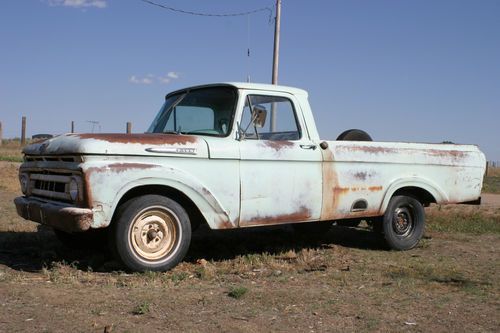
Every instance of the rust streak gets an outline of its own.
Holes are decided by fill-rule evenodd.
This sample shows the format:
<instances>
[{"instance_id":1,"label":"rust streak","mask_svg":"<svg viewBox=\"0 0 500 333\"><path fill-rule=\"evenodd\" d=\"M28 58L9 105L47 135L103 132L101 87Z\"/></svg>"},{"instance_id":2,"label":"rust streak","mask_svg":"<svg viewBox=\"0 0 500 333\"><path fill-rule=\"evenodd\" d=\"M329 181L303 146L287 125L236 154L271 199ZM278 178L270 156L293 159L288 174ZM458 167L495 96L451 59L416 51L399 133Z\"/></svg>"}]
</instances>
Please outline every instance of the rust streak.
<instances>
[{"instance_id":1,"label":"rust streak","mask_svg":"<svg viewBox=\"0 0 500 333\"><path fill-rule=\"evenodd\" d=\"M442 157L451 157L455 159L461 159L465 157L467 152L455 150L446 150L430 149L423 151L429 155L433 156Z\"/></svg>"},{"instance_id":2,"label":"rust streak","mask_svg":"<svg viewBox=\"0 0 500 333\"><path fill-rule=\"evenodd\" d=\"M104 141L111 143L128 143L151 144L155 144L159 145L166 144L172 144L185 145L189 143L195 143L199 140L196 136L182 135L165 134L157 133L135 134L125 134L109 133L91 134L75 134L70 136L75 136L81 139L92 139Z\"/></svg>"},{"instance_id":3,"label":"rust streak","mask_svg":"<svg viewBox=\"0 0 500 333\"><path fill-rule=\"evenodd\" d=\"M338 146L338 150L339 149L350 151L357 151L374 154L380 154L397 153L400 151L399 150L395 148L378 147L366 146Z\"/></svg>"},{"instance_id":4,"label":"rust streak","mask_svg":"<svg viewBox=\"0 0 500 333\"><path fill-rule=\"evenodd\" d=\"M114 172L119 173L131 170L140 170L149 169L157 167L158 166L153 164L133 163L115 163L107 165L100 167L94 167L88 168L86 172L87 174L96 173L101 173L106 171L110 171Z\"/></svg>"},{"instance_id":5,"label":"rust streak","mask_svg":"<svg viewBox=\"0 0 500 333\"><path fill-rule=\"evenodd\" d=\"M372 192L381 191L383 187L381 186L370 186L372 187L368 187L368 190Z\"/></svg>"}]
</instances>

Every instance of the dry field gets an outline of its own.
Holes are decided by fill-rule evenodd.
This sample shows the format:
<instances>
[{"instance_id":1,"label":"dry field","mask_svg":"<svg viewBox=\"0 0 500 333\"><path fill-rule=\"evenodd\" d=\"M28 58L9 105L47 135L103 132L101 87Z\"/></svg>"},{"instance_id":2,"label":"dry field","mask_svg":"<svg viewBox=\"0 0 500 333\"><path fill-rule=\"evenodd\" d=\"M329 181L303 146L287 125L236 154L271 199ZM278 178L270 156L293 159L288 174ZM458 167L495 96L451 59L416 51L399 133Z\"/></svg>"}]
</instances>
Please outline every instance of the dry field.
<instances>
[{"instance_id":1,"label":"dry field","mask_svg":"<svg viewBox=\"0 0 500 333\"><path fill-rule=\"evenodd\" d=\"M130 274L122 271L105 250L68 250L58 243L52 231L17 217L12 201L18 194L17 163L0 162L0 332L131 332L194 331L217 332L333 332L373 331L446 332L500 332L500 195L485 194L483 207L435 206L427 209L428 221L426 236L416 249L406 252L388 251L380 240L365 225L358 228L334 227L328 234L318 237L297 235L287 228L216 232L201 228L196 232L186 260L172 271L165 273Z\"/></svg>"}]
</instances>

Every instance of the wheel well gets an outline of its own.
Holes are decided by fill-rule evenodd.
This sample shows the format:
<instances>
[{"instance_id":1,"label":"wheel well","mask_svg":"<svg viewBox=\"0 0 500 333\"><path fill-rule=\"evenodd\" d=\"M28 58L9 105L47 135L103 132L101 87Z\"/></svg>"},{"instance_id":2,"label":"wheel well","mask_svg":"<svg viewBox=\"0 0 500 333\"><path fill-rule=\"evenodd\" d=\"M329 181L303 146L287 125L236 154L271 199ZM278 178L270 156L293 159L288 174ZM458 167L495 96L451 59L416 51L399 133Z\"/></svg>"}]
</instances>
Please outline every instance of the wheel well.
<instances>
[{"instance_id":1,"label":"wheel well","mask_svg":"<svg viewBox=\"0 0 500 333\"><path fill-rule=\"evenodd\" d=\"M424 207L428 206L431 203L436 203L436 200L431 193L430 194L427 190L417 187L403 187L394 192L393 196L402 195L404 195L412 197L416 199L421 202Z\"/></svg>"},{"instance_id":2,"label":"wheel well","mask_svg":"<svg viewBox=\"0 0 500 333\"><path fill-rule=\"evenodd\" d=\"M144 185L132 189L125 193L118 203L113 215L117 212L119 207L130 199L144 195L153 194L161 195L169 198L180 204L186 211L189 217L193 232L202 222L206 222L203 216L198 208L192 200L182 192L174 188L166 186L156 185ZM112 221L114 221L114 215L113 217Z\"/></svg>"}]
</instances>

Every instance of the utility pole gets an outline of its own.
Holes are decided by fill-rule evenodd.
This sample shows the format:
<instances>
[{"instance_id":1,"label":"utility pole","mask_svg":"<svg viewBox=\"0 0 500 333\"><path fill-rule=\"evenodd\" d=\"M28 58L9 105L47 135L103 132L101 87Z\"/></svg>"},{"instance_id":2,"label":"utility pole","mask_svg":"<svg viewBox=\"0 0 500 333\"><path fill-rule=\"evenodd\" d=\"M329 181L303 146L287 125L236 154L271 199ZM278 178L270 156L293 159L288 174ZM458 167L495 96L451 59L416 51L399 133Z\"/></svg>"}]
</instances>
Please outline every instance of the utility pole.
<instances>
[{"instance_id":1,"label":"utility pole","mask_svg":"<svg viewBox=\"0 0 500 333\"><path fill-rule=\"evenodd\" d=\"M272 84L277 85L278 83L278 76L279 54L280 30L281 3L281 0L276 0L276 12L275 25L274 42L273 61ZM271 117L270 128L271 132L274 132L276 129L276 103L273 103L271 109Z\"/></svg>"},{"instance_id":2,"label":"utility pole","mask_svg":"<svg viewBox=\"0 0 500 333\"><path fill-rule=\"evenodd\" d=\"M24 115L22 118L21 139L21 145L24 146L26 142L26 118Z\"/></svg>"},{"instance_id":3,"label":"utility pole","mask_svg":"<svg viewBox=\"0 0 500 333\"><path fill-rule=\"evenodd\" d=\"M281 5L281 0L276 0L276 14L275 23L274 44L273 61L272 84L275 84L274 85L278 84L278 76L279 54L280 32L280 27Z\"/></svg>"}]
</instances>

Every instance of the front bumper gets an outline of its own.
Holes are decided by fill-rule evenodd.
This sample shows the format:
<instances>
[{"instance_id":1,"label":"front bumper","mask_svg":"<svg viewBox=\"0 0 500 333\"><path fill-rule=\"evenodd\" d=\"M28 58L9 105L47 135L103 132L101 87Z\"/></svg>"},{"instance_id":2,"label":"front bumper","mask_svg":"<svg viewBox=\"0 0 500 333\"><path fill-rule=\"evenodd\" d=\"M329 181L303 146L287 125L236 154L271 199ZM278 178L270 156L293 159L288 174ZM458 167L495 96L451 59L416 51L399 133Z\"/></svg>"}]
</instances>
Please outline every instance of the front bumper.
<instances>
[{"instance_id":1,"label":"front bumper","mask_svg":"<svg viewBox=\"0 0 500 333\"><path fill-rule=\"evenodd\" d=\"M26 219L42 224L51 226L56 229L68 232L79 232L89 230L93 221L93 211L90 209L76 207L68 205L42 201L34 198L20 197L14 199L18 215Z\"/></svg>"}]
</instances>

